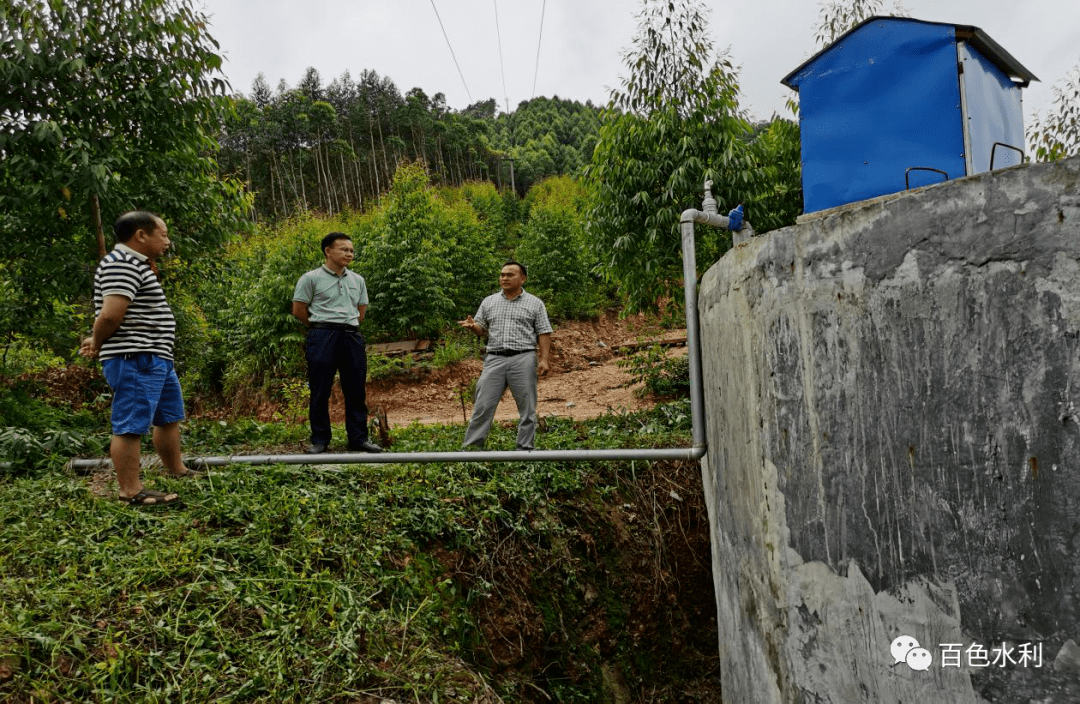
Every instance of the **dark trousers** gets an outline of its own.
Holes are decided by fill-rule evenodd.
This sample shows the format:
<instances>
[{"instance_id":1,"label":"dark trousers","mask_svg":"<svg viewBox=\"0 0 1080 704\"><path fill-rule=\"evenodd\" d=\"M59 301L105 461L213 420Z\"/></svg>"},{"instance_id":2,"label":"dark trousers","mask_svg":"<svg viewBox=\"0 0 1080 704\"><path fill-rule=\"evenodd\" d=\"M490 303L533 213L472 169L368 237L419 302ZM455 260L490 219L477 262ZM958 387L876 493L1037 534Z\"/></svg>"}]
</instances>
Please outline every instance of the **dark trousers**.
<instances>
[{"instance_id":1,"label":"dark trousers","mask_svg":"<svg viewBox=\"0 0 1080 704\"><path fill-rule=\"evenodd\" d=\"M312 444L329 444L331 439L331 426L329 412L329 401L335 373L339 373L345 404L345 417L348 442L352 447L368 440L366 394L366 380L367 368L365 342L361 333L344 330L313 328L308 331L305 352L308 365L308 376L310 395L309 418Z\"/></svg>"}]
</instances>

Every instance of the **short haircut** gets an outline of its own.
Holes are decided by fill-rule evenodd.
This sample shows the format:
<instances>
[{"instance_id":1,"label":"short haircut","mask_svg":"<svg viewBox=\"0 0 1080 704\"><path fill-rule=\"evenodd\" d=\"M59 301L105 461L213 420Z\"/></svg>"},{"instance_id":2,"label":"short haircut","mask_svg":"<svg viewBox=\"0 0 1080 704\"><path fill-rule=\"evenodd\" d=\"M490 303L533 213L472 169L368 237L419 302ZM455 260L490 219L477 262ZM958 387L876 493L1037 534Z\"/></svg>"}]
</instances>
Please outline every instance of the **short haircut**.
<instances>
[{"instance_id":1,"label":"short haircut","mask_svg":"<svg viewBox=\"0 0 1080 704\"><path fill-rule=\"evenodd\" d=\"M133 210L124 213L118 217L113 226L116 241L122 243L129 241L138 230L142 229L148 233L152 233L158 226L159 216L149 211Z\"/></svg>"},{"instance_id":2,"label":"short haircut","mask_svg":"<svg viewBox=\"0 0 1080 704\"><path fill-rule=\"evenodd\" d=\"M351 237L344 233L340 232L331 232L322 239L321 244L321 250L324 255L327 248L333 247L335 242L342 239L347 240L351 242Z\"/></svg>"},{"instance_id":3,"label":"short haircut","mask_svg":"<svg viewBox=\"0 0 1080 704\"><path fill-rule=\"evenodd\" d=\"M511 265L517 266L520 270L523 276L527 277L527 270L525 265L517 261L513 260L508 260L504 262L503 267Z\"/></svg>"}]
</instances>

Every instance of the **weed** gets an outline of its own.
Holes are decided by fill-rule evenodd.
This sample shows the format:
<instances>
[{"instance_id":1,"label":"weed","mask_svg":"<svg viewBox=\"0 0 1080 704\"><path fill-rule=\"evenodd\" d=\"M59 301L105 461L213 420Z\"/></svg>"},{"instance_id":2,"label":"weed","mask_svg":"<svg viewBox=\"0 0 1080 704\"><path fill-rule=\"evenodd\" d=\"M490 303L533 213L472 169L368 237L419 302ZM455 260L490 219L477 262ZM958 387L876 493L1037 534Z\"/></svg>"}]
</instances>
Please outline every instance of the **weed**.
<instances>
[{"instance_id":1,"label":"weed","mask_svg":"<svg viewBox=\"0 0 1080 704\"><path fill-rule=\"evenodd\" d=\"M57 472L0 479L0 509L5 539L0 545L0 684L0 699L96 701L364 701L383 698L405 701L536 701L538 697L580 701L602 701L600 669L617 651L616 636L641 649L640 605L606 582L613 577L641 579L640 556L595 547L601 542L597 519L630 502L645 508L652 500L626 485L634 471L662 485L662 500L671 481L687 482L698 474L691 462L680 476L669 463L647 472L648 463L523 463L515 464L462 463L331 467L232 466L198 482L148 475L150 485L182 493L184 506L143 512L91 494L83 479ZM685 403L638 414L616 413L585 423L552 418L542 436L544 446L554 448L686 443ZM296 425L239 420L186 423L185 448L219 454L298 439ZM461 426L414 426L396 431L398 451L457 449ZM512 651L520 666L509 671L497 664ZM498 620L502 613L523 615L524 621ZM511 431L492 439L513 446ZM661 662L647 676L660 679ZM633 657L618 667L635 668Z\"/></svg>"},{"instance_id":2,"label":"weed","mask_svg":"<svg viewBox=\"0 0 1080 704\"><path fill-rule=\"evenodd\" d=\"M660 344L653 344L643 351L617 361L618 366L627 368L633 383L643 382L643 386L634 391L639 398L650 395L656 398L665 398L688 397L690 392L689 371L689 358L685 355L669 358Z\"/></svg>"},{"instance_id":3,"label":"weed","mask_svg":"<svg viewBox=\"0 0 1080 704\"><path fill-rule=\"evenodd\" d=\"M14 427L2 427L0 433L0 475L6 472L22 473L59 465L76 454L87 452L101 454L104 449L104 439L76 431L62 430L47 430L36 432Z\"/></svg>"},{"instance_id":4,"label":"weed","mask_svg":"<svg viewBox=\"0 0 1080 704\"><path fill-rule=\"evenodd\" d=\"M435 348L431 362L432 368L442 368L471 357L475 357L479 353L481 346L480 340L472 333L459 328L454 328L445 331L439 343Z\"/></svg>"},{"instance_id":5,"label":"weed","mask_svg":"<svg viewBox=\"0 0 1080 704\"><path fill-rule=\"evenodd\" d=\"M284 408L275 412L279 421L298 423L306 419L308 413L309 399L309 390L305 379L286 379L281 385L279 392L284 401Z\"/></svg>"},{"instance_id":6,"label":"weed","mask_svg":"<svg viewBox=\"0 0 1080 704\"><path fill-rule=\"evenodd\" d=\"M408 355L393 357L377 353L368 352L367 359L368 379L373 380L390 378L413 368L416 364L412 357Z\"/></svg>"}]
</instances>

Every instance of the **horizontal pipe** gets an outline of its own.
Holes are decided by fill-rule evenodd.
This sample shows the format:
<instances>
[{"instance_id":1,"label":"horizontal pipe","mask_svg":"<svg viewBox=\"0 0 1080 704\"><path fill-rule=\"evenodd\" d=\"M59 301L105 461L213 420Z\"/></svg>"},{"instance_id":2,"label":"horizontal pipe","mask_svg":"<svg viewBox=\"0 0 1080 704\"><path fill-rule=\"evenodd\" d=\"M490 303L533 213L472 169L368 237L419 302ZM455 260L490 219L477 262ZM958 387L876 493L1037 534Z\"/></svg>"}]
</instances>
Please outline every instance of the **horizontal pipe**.
<instances>
[{"instance_id":1,"label":"horizontal pipe","mask_svg":"<svg viewBox=\"0 0 1080 704\"><path fill-rule=\"evenodd\" d=\"M195 466L221 466L231 464L372 464L454 462L596 461L619 460L699 460L707 450L705 440L702 371L697 303L694 223L720 228L729 228L729 217L701 210L687 209L680 216L680 231L683 262L685 310L691 394L692 448L669 448L586 450L480 451L426 452L364 454L356 453L331 454L267 455L196 457L185 460ZM72 459L68 465L73 469L89 469L111 466L111 460L105 459ZM754 229L744 222L741 232L752 234ZM711 199L709 188L712 183L706 183L707 197Z\"/></svg>"},{"instance_id":2,"label":"horizontal pipe","mask_svg":"<svg viewBox=\"0 0 1080 704\"><path fill-rule=\"evenodd\" d=\"M189 457L184 460L188 467L208 467L235 464L261 465L276 464L387 464L453 462L516 462L650 460L699 460L706 452L704 445L684 448L625 448L590 450L475 451L354 453L333 453L278 455L252 455ZM73 459L68 464L73 469L93 469L111 466L111 459Z\"/></svg>"}]
</instances>

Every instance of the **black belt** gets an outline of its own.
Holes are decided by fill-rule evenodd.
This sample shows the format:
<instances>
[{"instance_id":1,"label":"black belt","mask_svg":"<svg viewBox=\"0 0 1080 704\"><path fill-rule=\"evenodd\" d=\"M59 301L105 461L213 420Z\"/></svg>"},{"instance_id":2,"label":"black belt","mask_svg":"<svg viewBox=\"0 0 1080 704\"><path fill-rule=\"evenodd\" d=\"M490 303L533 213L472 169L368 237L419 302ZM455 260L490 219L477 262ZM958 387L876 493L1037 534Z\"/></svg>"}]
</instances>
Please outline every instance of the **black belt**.
<instances>
[{"instance_id":1,"label":"black belt","mask_svg":"<svg viewBox=\"0 0 1080 704\"><path fill-rule=\"evenodd\" d=\"M511 350L489 351L488 354L504 357L508 357L515 356L521 354L536 351L533 349L527 349L523 350Z\"/></svg>"},{"instance_id":2,"label":"black belt","mask_svg":"<svg viewBox=\"0 0 1080 704\"><path fill-rule=\"evenodd\" d=\"M309 326L313 329L325 329L346 331L353 332L357 332L359 327L352 325L339 323L321 322L311 322Z\"/></svg>"}]
</instances>

